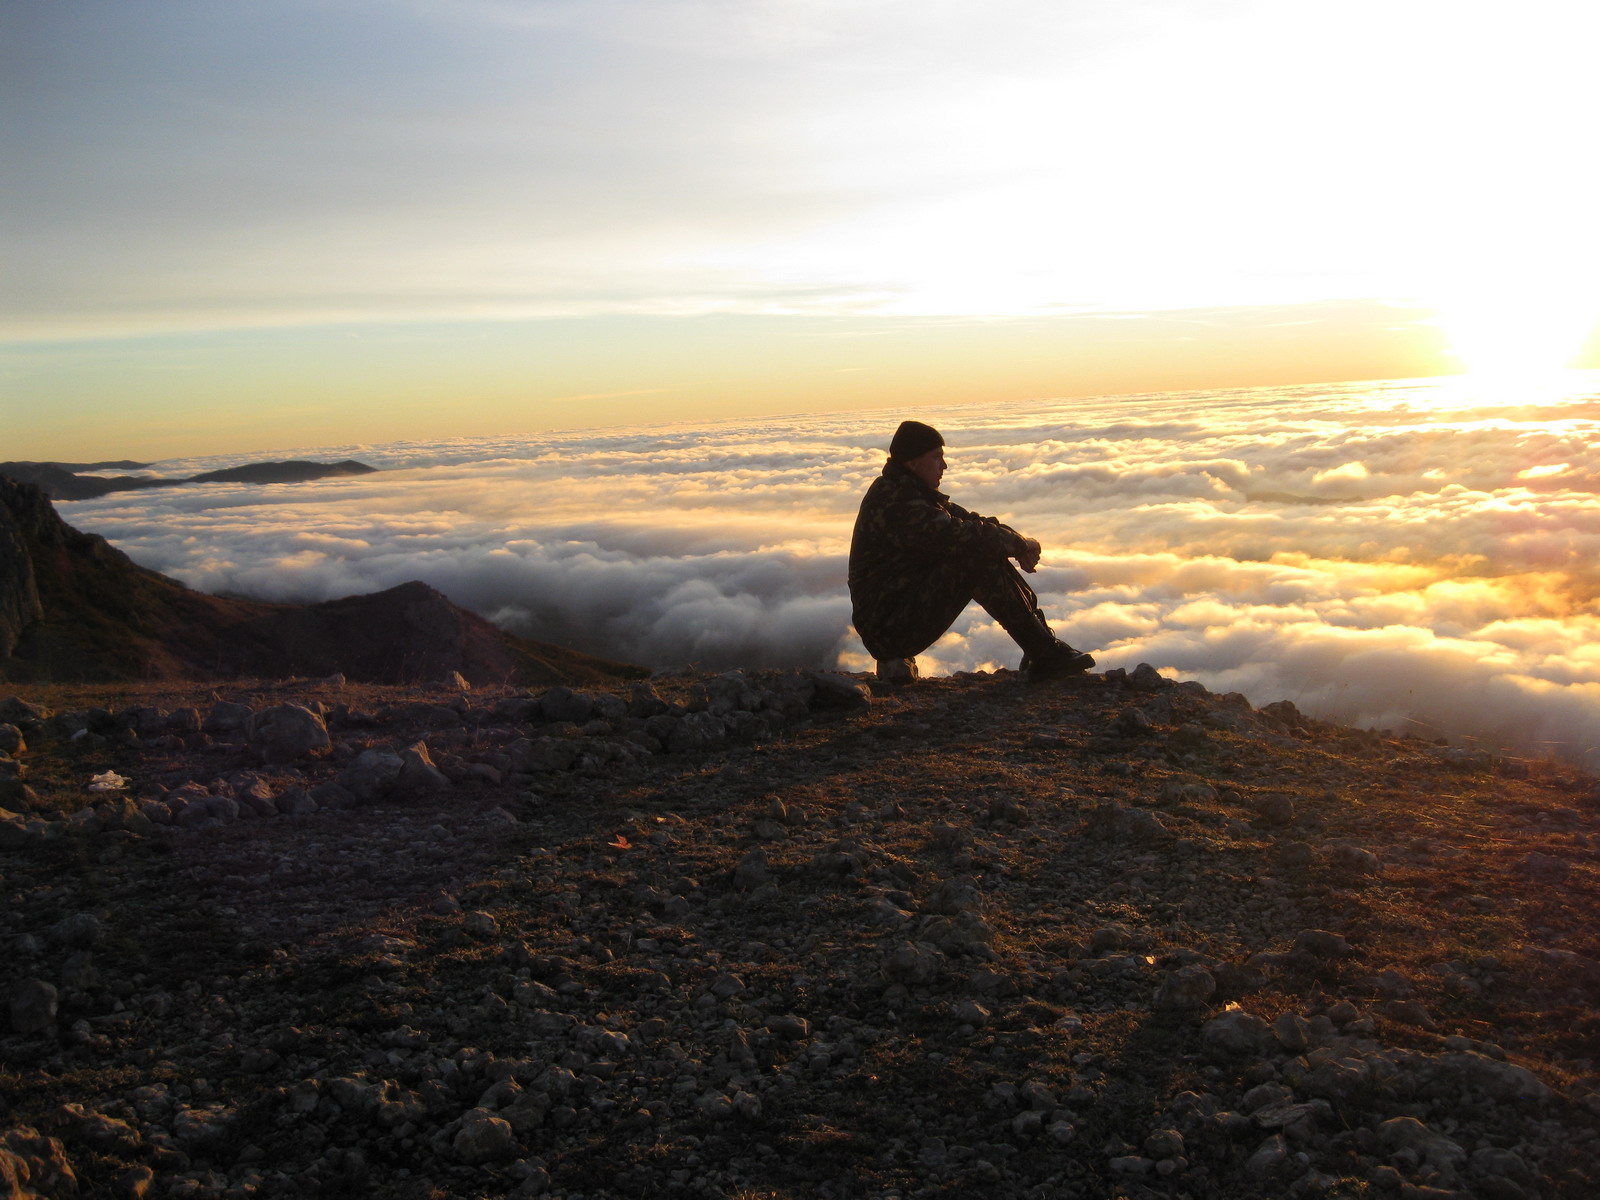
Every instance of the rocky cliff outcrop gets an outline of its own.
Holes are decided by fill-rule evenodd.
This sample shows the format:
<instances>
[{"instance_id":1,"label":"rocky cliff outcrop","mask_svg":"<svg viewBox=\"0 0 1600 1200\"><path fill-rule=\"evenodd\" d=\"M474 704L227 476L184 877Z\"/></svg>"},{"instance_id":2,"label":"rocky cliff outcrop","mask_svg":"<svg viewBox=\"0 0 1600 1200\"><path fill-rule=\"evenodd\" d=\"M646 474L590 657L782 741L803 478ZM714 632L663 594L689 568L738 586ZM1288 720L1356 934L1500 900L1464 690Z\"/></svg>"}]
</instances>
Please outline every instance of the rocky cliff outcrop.
<instances>
[{"instance_id":1,"label":"rocky cliff outcrop","mask_svg":"<svg viewBox=\"0 0 1600 1200\"><path fill-rule=\"evenodd\" d=\"M43 615L24 529L32 510L49 507L41 492L0 476L0 662L9 657L26 627L38 621Z\"/></svg>"},{"instance_id":2,"label":"rocky cliff outcrop","mask_svg":"<svg viewBox=\"0 0 1600 1200\"><path fill-rule=\"evenodd\" d=\"M641 675L643 670L509 635L420 582L316 605L270 604L200 593L135 563L101 537L81 532L62 522L41 490L32 485L0 478L0 678L23 681L317 676L340 673L358 681L398 683L438 679L455 670L471 683L575 683Z\"/></svg>"}]
</instances>

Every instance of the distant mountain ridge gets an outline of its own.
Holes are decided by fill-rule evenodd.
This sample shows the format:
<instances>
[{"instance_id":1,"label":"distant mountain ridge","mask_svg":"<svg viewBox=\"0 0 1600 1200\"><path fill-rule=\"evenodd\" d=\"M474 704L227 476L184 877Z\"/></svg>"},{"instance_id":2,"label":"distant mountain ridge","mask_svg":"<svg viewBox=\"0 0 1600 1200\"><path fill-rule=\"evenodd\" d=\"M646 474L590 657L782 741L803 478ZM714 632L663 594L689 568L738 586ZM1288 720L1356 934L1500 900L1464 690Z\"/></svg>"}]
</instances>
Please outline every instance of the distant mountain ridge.
<instances>
[{"instance_id":1,"label":"distant mountain ridge","mask_svg":"<svg viewBox=\"0 0 1600 1200\"><path fill-rule=\"evenodd\" d=\"M85 471L143 469L151 464L122 461L95 463L70 463L22 461L0 462L0 475L38 486L52 500L77 500L90 499L115 492L207 482L243 482L259 484L308 481L328 477L352 476L375 473L378 469L355 460L324 463L302 460L276 461L246 464L174 479L126 475L108 477L80 474Z\"/></svg>"},{"instance_id":2,"label":"distant mountain ridge","mask_svg":"<svg viewBox=\"0 0 1600 1200\"><path fill-rule=\"evenodd\" d=\"M40 487L0 476L0 678L18 682L317 677L341 673L354 680L377 683L413 683L437 680L456 670L473 685L587 683L645 676L648 671L508 634L418 581L380 592L309 605L277 604L203 594L135 563L101 537L80 532L62 521Z\"/></svg>"}]
</instances>

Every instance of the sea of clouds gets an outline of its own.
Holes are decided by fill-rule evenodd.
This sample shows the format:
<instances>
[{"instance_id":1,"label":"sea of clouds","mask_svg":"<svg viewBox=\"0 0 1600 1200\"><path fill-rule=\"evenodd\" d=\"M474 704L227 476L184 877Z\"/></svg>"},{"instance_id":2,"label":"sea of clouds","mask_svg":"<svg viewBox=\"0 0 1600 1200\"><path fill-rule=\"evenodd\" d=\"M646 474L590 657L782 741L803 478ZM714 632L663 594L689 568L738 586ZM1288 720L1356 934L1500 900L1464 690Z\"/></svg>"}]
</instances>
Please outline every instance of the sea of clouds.
<instances>
[{"instance_id":1,"label":"sea of clouds","mask_svg":"<svg viewBox=\"0 0 1600 1200\"><path fill-rule=\"evenodd\" d=\"M812 415L700 425L582 431L423 444L352 445L157 463L154 473L176 475L270 457L356 458L383 469L369 476L292 485L184 485L59 505L70 524L104 535L139 562L201 589L279 601L317 601L421 579L509 630L653 667L870 666L852 629L844 575L852 519L897 421L911 414L940 426L949 446L944 489L967 508L999 517L1047 547L1034 584L1061 637L1095 653L1102 667L1151 665L1261 703L1287 698L1314 715L1600 765L1600 373L1573 373L1561 390L1492 395L1459 378ZM921 660L928 673L1015 665L1019 651L974 605Z\"/></svg>"}]
</instances>

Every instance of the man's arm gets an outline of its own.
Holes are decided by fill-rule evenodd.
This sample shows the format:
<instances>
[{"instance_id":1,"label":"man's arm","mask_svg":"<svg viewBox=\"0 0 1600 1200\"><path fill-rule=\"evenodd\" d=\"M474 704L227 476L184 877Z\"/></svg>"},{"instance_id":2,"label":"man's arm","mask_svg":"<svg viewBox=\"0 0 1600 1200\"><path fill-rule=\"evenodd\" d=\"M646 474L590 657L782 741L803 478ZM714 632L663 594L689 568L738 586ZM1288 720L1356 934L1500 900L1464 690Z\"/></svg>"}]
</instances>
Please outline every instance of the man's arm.
<instances>
[{"instance_id":1,"label":"man's arm","mask_svg":"<svg viewBox=\"0 0 1600 1200\"><path fill-rule=\"evenodd\" d=\"M1025 537L1009 526L999 522L997 518L981 516L952 503L947 506L952 514L964 522L977 522L997 527L1016 539L1016 548L1006 551L1006 557L1015 558L1023 572L1034 573L1042 553L1041 544L1035 539Z\"/></svg>"}]
</instances>

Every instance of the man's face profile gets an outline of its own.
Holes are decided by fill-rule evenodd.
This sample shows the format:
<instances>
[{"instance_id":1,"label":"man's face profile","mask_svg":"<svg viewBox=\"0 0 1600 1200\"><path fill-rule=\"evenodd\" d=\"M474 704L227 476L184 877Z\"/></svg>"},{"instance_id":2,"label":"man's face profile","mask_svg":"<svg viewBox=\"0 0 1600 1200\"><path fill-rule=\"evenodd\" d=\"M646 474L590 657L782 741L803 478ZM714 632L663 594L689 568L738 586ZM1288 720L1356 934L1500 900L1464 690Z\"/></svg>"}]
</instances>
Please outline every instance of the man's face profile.
<instances>
[{"instance_id":1,"label":"man's face profile","mask_svg":"<svg viewBox=\"0 0 1600 1200\"><path fill-rule=\"evenodd\" d=\"M946 467L943 447L937 447L916 457L904 460L904 467L931 488L937 489Z\"/></svg>"}]
</instances>

